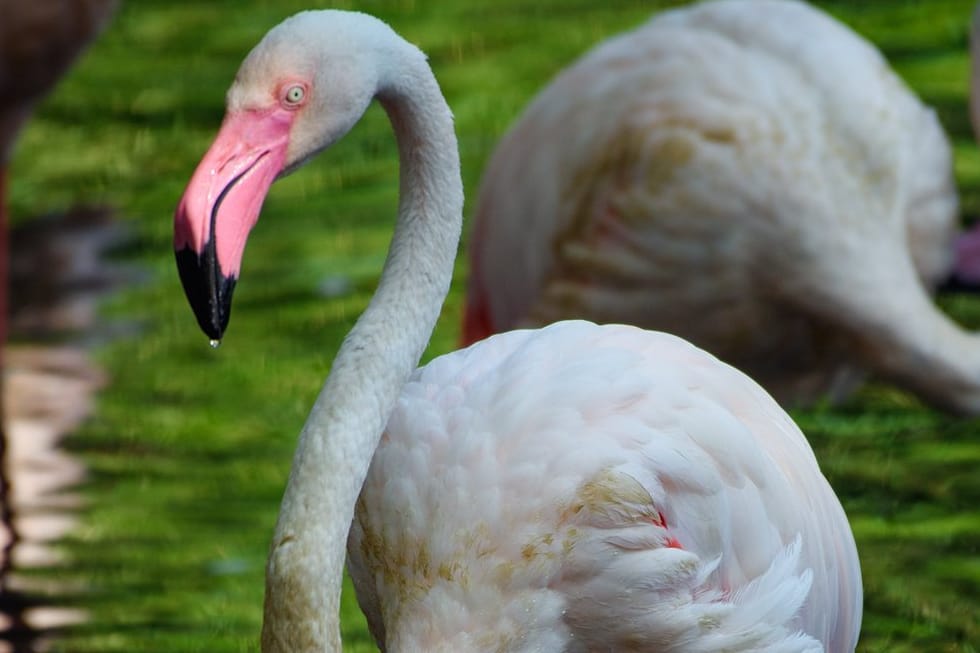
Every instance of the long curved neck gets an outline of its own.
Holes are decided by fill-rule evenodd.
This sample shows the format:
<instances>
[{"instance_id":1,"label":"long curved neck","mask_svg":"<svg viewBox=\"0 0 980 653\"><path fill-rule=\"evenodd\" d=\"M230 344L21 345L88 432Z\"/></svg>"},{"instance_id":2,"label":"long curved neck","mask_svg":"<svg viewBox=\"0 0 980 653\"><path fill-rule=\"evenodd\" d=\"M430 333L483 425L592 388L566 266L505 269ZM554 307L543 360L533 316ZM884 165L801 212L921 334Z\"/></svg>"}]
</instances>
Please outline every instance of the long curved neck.
<instances>
[{"instance_id":1,"label":"long curved neck","mask_svg":"<svg viewBox=\"0 0 980 653\"><path fill-rule=\"evenodd\" d=\"M376 95L388 113L398 141L401 169L399 212L395 232L376 294L339 349L329 376L302 430L282 503L267 566L262 648L263 652L340 651L339 610L347 537L358 495L384 427L405 382L418 363L434 327L449 287L461 228L463 196L457 145L451 113L423 56L413 46L399 46L392 70L382 80Z\"/></svg>"}]
</instances>

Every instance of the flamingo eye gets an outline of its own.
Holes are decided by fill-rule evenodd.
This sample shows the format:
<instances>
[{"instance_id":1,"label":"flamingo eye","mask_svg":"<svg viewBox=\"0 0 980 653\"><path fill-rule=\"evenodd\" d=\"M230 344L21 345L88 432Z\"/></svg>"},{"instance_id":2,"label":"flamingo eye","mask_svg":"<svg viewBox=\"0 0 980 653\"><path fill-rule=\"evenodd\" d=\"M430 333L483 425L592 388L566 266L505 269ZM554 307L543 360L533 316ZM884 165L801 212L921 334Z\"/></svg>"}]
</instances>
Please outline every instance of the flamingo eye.
<instances>
[{"instance_id":1,"label":"flamingo eye","mask_svg":"<svg viewBox=\"0 0 980 653\"><path fill-rule=\"evenodd\" d=\"M290 106L295 107L301 104L305 98L306 92L304 86L298 84L288 87L283 96L286 104Z\"/></svg>"}]
</instances>

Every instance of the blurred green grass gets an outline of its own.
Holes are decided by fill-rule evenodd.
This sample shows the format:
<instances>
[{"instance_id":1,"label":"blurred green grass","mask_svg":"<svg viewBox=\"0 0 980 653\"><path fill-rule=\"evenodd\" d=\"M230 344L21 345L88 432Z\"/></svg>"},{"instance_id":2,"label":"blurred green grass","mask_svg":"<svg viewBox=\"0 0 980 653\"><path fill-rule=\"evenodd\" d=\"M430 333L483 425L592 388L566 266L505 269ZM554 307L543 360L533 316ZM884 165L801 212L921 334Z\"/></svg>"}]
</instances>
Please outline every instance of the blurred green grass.
<instances>
[{"instance_id":1,"label":"blurred green grass","mask_svg":"<svg viewBox=\"0 0 980 653\"><path fill-rule=\"evenodd\" d=\"M114 381L101 397L96 417L69 443L91 469L81 527L63 545L66 563L38 574L62 578L78 589L56 600L88 608L92 621L64 633L54 650L74 652L240 651L257 650L264 557L297 433L327 371L335 348L368 300L383 259L397 195L397 156L384 114L377 108L339 145L304 170L275 184L250 245L230 331L219 351L209 349L186 305L173 266L170 241L172 208L223 117L223 95L243 56L270 27L295 11L328 5L308 0L129 1L101 40L45 104L20 141L12 169L12 215L15 222L80 203L113 205L134 230L135 240L117 255L145 266L151 279L106 303L105 316L138 324L139 335L117 341L98 353ZM867 595L861 652L977 651L980 635L980 422L944 417L894 389L873 384L845 406L796 412L851 519L861 552ZM482 166L498 138L529 99L559 70L600 39L640 23L658 8L683 2L470 0L333 2L332 6L374 12L427 52L457 118L468 199L473 200ZM956 144L956 167L967 221L980 210L980 154L970 132L966 106L968 75L966 30L973 3L966 0L863 1L818 3L878 44L902 75L936 109ZM453 348L457 335L465 267L462 263L427 357ZM345 597L345 645L351 651L374 650L350 592ZM972 328L980 327L980 300L945 299L944 308ZM317 296L317 283L333 275L351 277L355 292L329 301Z\"/></svg>"}]
</instances>

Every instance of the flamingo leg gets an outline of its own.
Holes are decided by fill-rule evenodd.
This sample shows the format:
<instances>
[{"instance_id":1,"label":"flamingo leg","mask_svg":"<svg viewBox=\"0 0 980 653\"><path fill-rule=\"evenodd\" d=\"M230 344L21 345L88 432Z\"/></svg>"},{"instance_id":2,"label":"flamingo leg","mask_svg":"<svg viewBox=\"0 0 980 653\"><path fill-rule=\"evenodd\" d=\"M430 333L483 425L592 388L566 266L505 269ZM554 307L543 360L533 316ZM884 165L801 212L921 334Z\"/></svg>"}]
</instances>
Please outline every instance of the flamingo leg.
<instances>
[{"instance_id":1,"label":"flamingo leg","mask_svg":"<svg viewBox=\"0 0 980 653\"><path fill-rule=\"evenodd\" d=\"M4 406L5 402L3 352L6 345L8 293L8 272L9 260L7 206L7 179L8 167L6 163L0 163L0 526L5 532L0 533L0 593L4 588L4 580L11 564L10 554L17 539L17 534L13 524L13 514L10 501L10 486L7 473L7 443L5 413Z\"/></svg>"},{"instance_id":2,"label":"flamingo leg","mask_svg":"<svg viewBox=\"0 0 980 653\"><path fill-rule=\"evenodd\" d=\"M5 419L5 414L3 398L4 358L4 352L6 345L9 304L8 300L9 290L9 245L8 241L9 229L7 213L7 189L8 163L0 163L0 464L2 464L5 445L5 433L4 429Z\"/></svg>"}]
</instances>

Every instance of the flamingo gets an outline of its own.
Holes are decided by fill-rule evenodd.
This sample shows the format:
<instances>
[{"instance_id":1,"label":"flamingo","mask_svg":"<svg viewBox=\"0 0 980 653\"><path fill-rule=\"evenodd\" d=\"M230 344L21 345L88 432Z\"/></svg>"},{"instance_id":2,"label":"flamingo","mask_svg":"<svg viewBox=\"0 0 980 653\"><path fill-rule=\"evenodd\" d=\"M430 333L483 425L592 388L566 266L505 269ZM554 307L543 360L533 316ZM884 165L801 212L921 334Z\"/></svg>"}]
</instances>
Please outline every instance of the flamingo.
<instances>
[{"instance_id":1,"label":"flamingo","mask_svg":"<svg viewBox=\"0 0 980 653\"><path fill-rule=\"evenodd\" d=\"M637 28L603 42L558 75L527 107L492 155L483 177L469 246L470 266L463 343L474 342L493 332L572 317L631 324L678 334L751 375L785 405L804 405L818 399L844 400L871 372L955 414L980 414L980 341L936 308L929 293L953 271L958 214L950 146L933 111L920 102L870 43L815 7L793 0L715 0L663 12Z\"/></svg>"},{"instance_id":2,"label":"flamingo","mask_svg":"<svg viewBox=\"0 0 980 653\"><path fill-rule=\"evenodd\" d=\"M8 168L17 136L42 98L50 91L84 49L104 29L119 0L0 0L0 76L0 344L5 341L7 309L7 220L6 195Z\"/></svg>"},{"instance_id":3,"label":"flamingo","mask_svg":"<svg viewBox=\"0 0 980 653\"><path fill-rule=\"evenodd\" d=\"M0 549L0 580L11 563L8 553L20 536L16 531L12 509L9 503L11 495L7 474L9 456L5 415L3 410L4 378L4 348L7 340L9 255L7 194L8 170L17 137L42 98L47 95L85 48L103 29L116 7L118 0L0 0L0 520L5 531L0 537L4 541Z\"/></svg>"},{"instance_id":4,"label":"flamingo","mask_svg":"<svg viewBox=\"0 0 980 653\"><path fill-rule=\"evenodd\" d=\"M18 135L42 98L46 96L85 48L104 29L119 0L0 0L0 85L0 391L2 391L3 351L7 335L9 258L7 200L8 169ZM6 446L3 411L0 407L0 468L5 456ZM0 489L5 488L5 481L0 480Z\"/></svg>"},{"instance_id":5,"label":"flamingo","mask_svg":"<svg viewBox=\"0 0 980 653\"><path fill-rule=\"evenodd\" d=\"M227 110L218 134L193 174L175 212L175 252L182 285L202 329L215 342L225 334L246 240L273 180L299 167L348 132L375 98L386 109L397 141L402 172L397 224L376 292L340 348L299 437L266 567L263 652L340 651L339 606L345 557L372 634L384 651L853 651L860 629L862 589L857 551L845 514L800 430L768 394L745 375L679 338L630 326L600 326L579 320L501 334L416 368L448 292L462 223L463 193L453 117L423 53L374 16L326 9L299 13L273 28L245 58L227 95Z\"/></svg>"}]
</instances>

